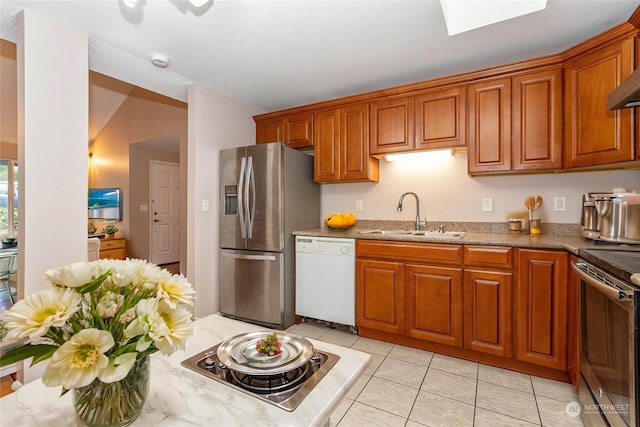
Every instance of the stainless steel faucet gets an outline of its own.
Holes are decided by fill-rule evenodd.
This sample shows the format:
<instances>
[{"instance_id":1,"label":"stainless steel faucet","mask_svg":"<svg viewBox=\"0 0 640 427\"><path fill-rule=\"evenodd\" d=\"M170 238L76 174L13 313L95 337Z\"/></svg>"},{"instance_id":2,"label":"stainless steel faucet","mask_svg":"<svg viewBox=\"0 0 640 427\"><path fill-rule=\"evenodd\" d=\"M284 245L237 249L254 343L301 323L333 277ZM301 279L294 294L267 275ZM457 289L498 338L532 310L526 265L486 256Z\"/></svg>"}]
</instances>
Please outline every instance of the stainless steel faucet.
<instances>
[{"instance_id":1,"label":"stainless steel faucet","mask_svg":"<svg viewBox=\"0 0 640 427\"><path fill-rule=\"evenodd\" d=\"M397 211L402 212L403 200L406 195L412 195L415 197L416 201L416 213L415 228L417 232L420 228L420 219L419 200L418 195L413 192L404 192L400 197L397 207Z\"/></svg>"}]
</instances>

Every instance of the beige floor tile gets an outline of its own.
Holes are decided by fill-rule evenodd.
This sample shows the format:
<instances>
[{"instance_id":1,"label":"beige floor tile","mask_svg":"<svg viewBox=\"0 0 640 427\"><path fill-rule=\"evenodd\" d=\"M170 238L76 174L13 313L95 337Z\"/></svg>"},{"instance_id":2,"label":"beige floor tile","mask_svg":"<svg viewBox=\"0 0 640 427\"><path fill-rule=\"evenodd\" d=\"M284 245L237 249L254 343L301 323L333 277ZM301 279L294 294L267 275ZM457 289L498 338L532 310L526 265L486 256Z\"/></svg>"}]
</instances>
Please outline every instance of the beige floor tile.
<instances>
[{"instance_id":1,"label":"beige floor tile","mask_svg":"<svg viewBox=\"0 0 640 427\"><path fill-rule=\"evenodd\" d=\"M459 401L471 405L475 405L477 380L435 369L430 369L427 373L422 385L421 390Z\"/></svg>"},{"instance_id":2,"label":"beige floor tile","mask_svg":"<svg viewBox=\"0 0 640 427\"><path fill-rule=\"evenodd\" d=\"M539 423L540 421L534 395L530 393L523 392L492 384L481 381L479 381L477 391L476 406L533 423Z\"/></svg>"},{"instance_id":3,"label":"beige floor tile","mask_svg":"<svg viewBox=\"0 0 640 427\"><path fill-rule=\"evenodd\" d=\"M345 347L350 347L360 338L356 335L348 332L335 329L330 329L318 339L321 341L326 342L334 344Z\"/></svg>"},{"instance_id":4,"label":"beige floor tile","mask_svg":"<svg viewBox=\"0 0 640 427\"><path fill-rule=\"evenodd\" d=\"M425 425L411 420L407 420L407 422L405 425L405 427L424 427Z\"/></svg>"},{"instance_id":5,"label":"beige floor tile","mask_svg":"<svg viewBox=\"0 0 640 427\"><path fill-rule=\"evenodd\" d=\"M478 373L478 363L439 354L434 354L429 369L436 369L471 378L477 379Z\"/></svg>"},{"instance_id":6,"label":"beige floor tile","mask_svg":"<svg viewBox=\"0 0 640 427\"><path fill-rule=\"evenodd\" d=\"M535 395L558 400L566 403L578 400L577 392L572 384L552 380L533 376L531 376Z\"/></svg>"},{"instance_id":7,"label":"beige floor tile","mask_svg":"<svg viewBox=\"0 0 640 427\"><path fill-rule=\"evenodd\" d=\"M369 353L374 354L380 355L386 357L392 348L393 344L388 343L360 337L351 347L351 348Z\"/></svg>"},{"instance_id":8,"label":"beige floor tile","mask_svg":"<svg viewBox=\"0 0 640 427\"><path fill-rule=\"evenodd\" d=\"M371 358L370 361L365 370L364 373L368 375L373 375L379 367L384 360L385 358L386 357L375 354L371 354Z\"/></svg>"},{"instance_id":9,"label":"beige floor tile","mask_svg":"<svg viewBox=\"0 0 640 427\"><path fill-rule=\"evenodd\" d=\"M374 377L382 378L391 381L418 389L420 388L427 369L426 367L403 361L387 357L376 371Z\"/></svg>"},{"instance_id":10,"label":"beige floor tile","mask_svg":"<svg viewBox=\"0 0 640 427\"><path fill-rule=\"evenodd\" d=\"M360 393L364 388L372 376L371 375L363 374L358 379L350 390L347 392L346 397L350 399L355 400Z\"/></svg>"},{"instance_id":11,"label":"beige floor tile","mask_svg":"<svg viewBox=\"0 0 640 427\"><path fill-rule=\"evenodd\" d=\"M558 426L567 427L582 427L583 425L580 415L574 416L569 415L567 411L567 403L559 400L538 396L536 396L540 416L543 426L548 427L554 427Z\"/></svg>"},{"instance_id":12,"label":"beige floor tile","mask_svg":"<svg viewBox=\"0 0 640 427\"><path fill-rule=\"evenodd\" d=\"M420 391L409 416L410 420L432 427L469 427L473 426L474 412L474 406L470 405L431 393Z\"/></svg>"},{"instance_id":13,"label":"beige floor tile","mask_svg":"<svg viewBox=\"0 0 640 427\"><path fill-rule=\"evenodd\" d=\"M423 366L428 367L431 362L434 353L426 351L412 348L398 345L395 345L391 350L388 355L388 357L412 363Z\"/></svg>"},{"instance_id":14,"label":"beige floor tile","mask_svg":"<svg viewBox=\"0 0 640 427\"><path fill-rule=\"evenodd\" d=\"M330 329L325 326L319 324L311 323L301 323L289 327L286 331L291 333L297 335L313 339L317 339L327 333Z\"/></svg>"},{"instance_id":15,"label":"beige floor tile","mask_svg":"<svg viewBox=\"0 0 640 427\"><path fill-rule=\"evenodd\" d=\"M367 384L359 395L356 401L399 416L406 418L408 417L414 402L418 393L418 389L407 386L383 379L379 378L373 377Z\"/></svg>"},{"instance_id":16,"label":"beige floor tile","mask_svg":"<svg viewBox=\"0 0 640 427\"><path fill-rule=\"evenodd\" d=\"M397 416L387 412L362 404L358 402L354 402L337 426L340 427L404 427L405 423L405 418Z\"/></svg>"},{"instance_id":17,"label":"beige floor tile","mask_svg":"<svg viewBox=\"0 0 640 427\"><path fill-rule=\"evenodd\" d=\"M486 365L480 364L478 372L478 380L522 391L526 392L533 393L533 388L530 375L520 373Z\"/></svg>"},{"instance_id":18,"label":"beige floor tile","mask_svg":"<svg viewBox=\"0 0 640 427\"><path fill-rule=\"evenodd\" d=\"M532 423L487 410L482 408L476 408L475 412L474 427L531 427L540 426L540 423Z\"/></svg>"},{"instance_id":19,"label":"beige floor tile","mask_svg":"<svg viewBox=\"0 0 640 427\"><path fill-rule=\"evenodd\" d=\"M340 421L354 402L355 401L351 399L346 398L341 401L336 409L330 417L329 424L330 427L336 427Z\"/></svg>"}]
</instances>

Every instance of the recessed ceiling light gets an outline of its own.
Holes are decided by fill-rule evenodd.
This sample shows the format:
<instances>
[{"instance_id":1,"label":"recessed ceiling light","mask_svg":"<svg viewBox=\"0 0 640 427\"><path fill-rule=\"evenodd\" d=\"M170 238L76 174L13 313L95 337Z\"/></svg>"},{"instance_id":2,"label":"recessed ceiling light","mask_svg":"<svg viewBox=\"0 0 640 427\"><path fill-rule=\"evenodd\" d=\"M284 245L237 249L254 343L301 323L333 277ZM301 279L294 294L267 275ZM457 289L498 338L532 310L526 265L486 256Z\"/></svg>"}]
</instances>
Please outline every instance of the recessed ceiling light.
<instances>
[{"instance_id":1,"label":"recessed ceiling light","mask_svg":"<svg viewBox=\"0 0 640 427\"><path fill-rule=\"evenodd\" d=\"M139 5L140 1L141 0L123 0L123 4L129 7L133 8Z\"/></svg>"},{"instance_id":2,"label":"recessed ceiling light","mask_svg":"<svg viewBox=\"0 0 640 427\"><path fill-rule=\"evenodd\" d=\"M546 0L440 0L441 5L448 32L450 36L496 23L545 9L548 1Z\"/></svg>"}]
</instances>

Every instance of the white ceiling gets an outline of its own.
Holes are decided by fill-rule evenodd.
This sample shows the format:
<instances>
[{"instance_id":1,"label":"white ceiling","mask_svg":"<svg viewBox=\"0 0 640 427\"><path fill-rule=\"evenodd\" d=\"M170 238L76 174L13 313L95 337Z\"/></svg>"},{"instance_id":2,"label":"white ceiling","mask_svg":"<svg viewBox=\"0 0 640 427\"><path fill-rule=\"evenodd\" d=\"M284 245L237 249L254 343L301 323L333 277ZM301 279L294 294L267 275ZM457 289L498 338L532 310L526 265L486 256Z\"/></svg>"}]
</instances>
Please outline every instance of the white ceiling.
<instances>
[{"instance_id":1,"label":"white ceiling","mask_svg":"<svg viewBox=\"0 0 640 427\"><path fill-rule=\"evenodd\" d=\"M142 7L136 10L129 9L119 0L73 0L69 1L1 0L2 24L0 36L12 41L16 12L24 7L87 33L90 38L90 68L138 86L186 101L186 87L192 82L200 82L232 97L271 111L492 66L559 52L628 19L639 4L640 0L550 0L546 10L450 37L447 32L439 1L432 0L342 1L293 0L279 1L214 0L198 10L182 0L142 0ZM170 59L170 67L162 70L149 64L150 57L159 52Z\"/></svg>"}]
</instances>

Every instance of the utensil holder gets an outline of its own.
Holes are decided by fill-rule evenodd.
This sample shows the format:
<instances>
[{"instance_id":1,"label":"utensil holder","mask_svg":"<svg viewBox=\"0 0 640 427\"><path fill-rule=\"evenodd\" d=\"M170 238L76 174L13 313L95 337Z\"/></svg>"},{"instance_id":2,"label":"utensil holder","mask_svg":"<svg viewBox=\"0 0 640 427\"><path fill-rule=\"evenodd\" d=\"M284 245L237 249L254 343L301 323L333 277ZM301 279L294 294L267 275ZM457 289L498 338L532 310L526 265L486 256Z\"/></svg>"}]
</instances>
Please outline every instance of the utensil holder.
<instances>
[{"instance_id":1,"label":"utensil holder","mask_svg":"<svg viewBox=\"0 0 640 427\"><path fill-rule=\"evenodd\" d=\"M542 234L542 223L540 218L531 218L529 222L529 232L531 236L537 236Z\"/></svg>"}]
</instances>

